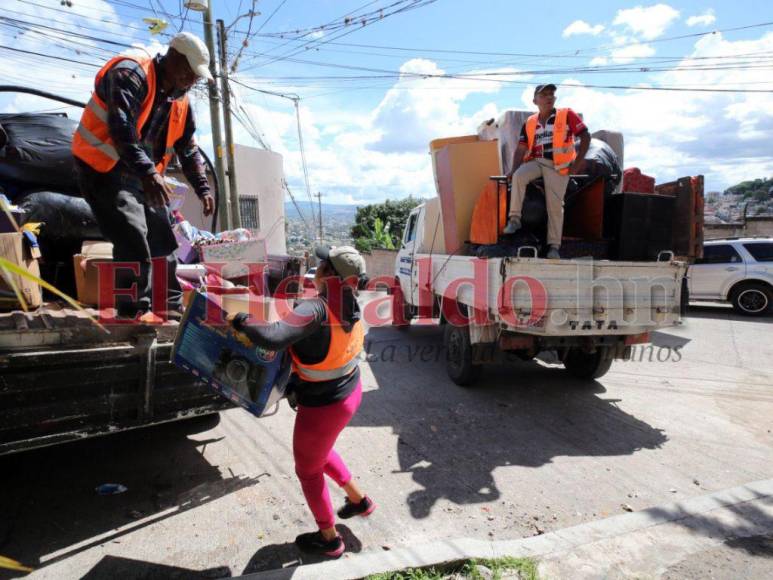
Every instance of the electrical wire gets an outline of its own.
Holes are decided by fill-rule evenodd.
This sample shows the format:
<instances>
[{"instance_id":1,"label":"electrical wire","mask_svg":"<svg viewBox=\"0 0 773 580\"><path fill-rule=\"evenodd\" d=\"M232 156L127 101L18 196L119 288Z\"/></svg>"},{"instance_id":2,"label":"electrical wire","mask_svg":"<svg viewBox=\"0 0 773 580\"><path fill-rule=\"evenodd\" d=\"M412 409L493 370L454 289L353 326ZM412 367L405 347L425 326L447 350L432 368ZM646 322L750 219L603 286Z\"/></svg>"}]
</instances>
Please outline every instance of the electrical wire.
<instances>
[{"instance_id":1,"label":"electrical wire","mask_svg":"<svg viewBox=\"0 0 773 580\"><path fill-rule=\"evenodd\" d=\"M255 34L256 36L264 29L265 25L269 23L277 12L283 7L287 0L282 0L279 4L271 13L267 18L261 25L257 30Z\"/></svg>"},{"instance_id":2,"label":"electrical wire","mask_svg":"<svg viewBox=\"0 0 773 580\"><path fill-rule=\"evenodd\" d=\"M294 102L298 135L299 149L301 157L304 179L307 193L310 203L310 208L312 215L312 222L316 222L314 210L314 204L311 192L308 168L306 160L302 131L302 127L300 115L299 99L295 99ZM321 214L319 217L321 221Z\"/></svg>"},{"instance_id":3,"label":"electrical wire","mask_svg":"<svg viewBox=\"0 0 773 580\"><path fill-rule=\"evenodd\" d=\"M402 6L388 13L384 13L382 8L379 12L379 17L374 19L368 15L359 15L356 19L363 18L359 27L351 27L340 34L323 40L313 39L300 46L282 55L277 56L266 62L253 66L252 68L268 65L296 55L308 49L309 45L316 43L316 46L320 46L332 41L348 35L354 32L390 16L425 6L435 2L438 0L399 0L385 8L395 7L410 2L407 6ZM303 35L309 35L319 31L325 26L312 29ZM351 22L344 18L344 28L350 26ZM375 3L371 2L368 5Z\"/></svg>"}]
</instances>

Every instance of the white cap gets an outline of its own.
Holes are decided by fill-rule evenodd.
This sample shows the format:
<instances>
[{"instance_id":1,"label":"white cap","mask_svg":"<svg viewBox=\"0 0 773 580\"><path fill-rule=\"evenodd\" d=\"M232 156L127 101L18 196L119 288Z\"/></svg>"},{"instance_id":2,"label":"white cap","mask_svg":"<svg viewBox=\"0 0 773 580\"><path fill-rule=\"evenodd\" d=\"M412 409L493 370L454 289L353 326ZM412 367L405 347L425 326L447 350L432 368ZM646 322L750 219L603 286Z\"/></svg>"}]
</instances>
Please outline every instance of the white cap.
<instances>
[{"instance_id":1,"label":"white cap","mask_svg":"<svg viewBox=\"0 0 773 580\"><path fill-rule=\"evenodd\" d=\"M213 81L213 78L209 70L210 54L204 42L196 36L188 32L181 32L173 37L168 46L174 49L179 53L185 56L191 69L198 77Z\"/></svg>"}]
</instances>

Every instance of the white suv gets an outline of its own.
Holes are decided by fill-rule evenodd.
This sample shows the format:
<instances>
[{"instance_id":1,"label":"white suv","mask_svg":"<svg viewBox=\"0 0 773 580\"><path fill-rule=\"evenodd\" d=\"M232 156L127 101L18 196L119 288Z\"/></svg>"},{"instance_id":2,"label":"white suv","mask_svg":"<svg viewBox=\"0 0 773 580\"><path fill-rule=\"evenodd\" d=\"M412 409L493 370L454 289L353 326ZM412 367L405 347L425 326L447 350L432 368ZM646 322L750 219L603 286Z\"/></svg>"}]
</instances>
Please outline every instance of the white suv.
<instances>
[{"instance_id":1,"label":"white suv","mask_svg":"<svg viewBox=\"0 0 773 580\"><path fill-rule=\"evenodd\" d=\"M703 258L697 260L688 270L690 300L730 301L738 312L747 315L762 315L773 311L773 238L729 238L706 241L703 248L704 252Z\"/></svg>"}]
</instances>

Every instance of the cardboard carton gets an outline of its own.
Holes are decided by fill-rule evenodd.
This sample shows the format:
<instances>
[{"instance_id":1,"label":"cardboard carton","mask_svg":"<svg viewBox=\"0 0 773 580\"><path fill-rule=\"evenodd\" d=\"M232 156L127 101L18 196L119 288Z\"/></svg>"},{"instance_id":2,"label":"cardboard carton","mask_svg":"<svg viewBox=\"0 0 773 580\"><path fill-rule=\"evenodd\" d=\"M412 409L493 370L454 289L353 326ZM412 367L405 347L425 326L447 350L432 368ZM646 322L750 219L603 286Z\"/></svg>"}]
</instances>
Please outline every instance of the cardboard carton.
<instances>
[{"instance_id":1,"label":"cardboard carton","mask_svg":"<svg viewBox=\"0 0 773 580\"><path fill-rule=\"evenodd\" d=\"M41 277L37 260L33 258L22 233L0 233L0 256L14 264L23 268L35 277ZM36 308L42 305L42 292L39 284L17 275L12 275L12 280L21 293L26 303L29 308ZM3 276L0 276L0 306L7 308L16 308L20 306L17 298Z\"/></svg>"},{"instance_id":2,"label":"cardboard carton","mask_svg":"<svg viewBox=\"0 0 773 580\"><path fill-rule=\"evenodd\" d=\"M244 305L238 302L223 301L219 295L195 292L179 326L172 355L172 362L191 373L221 395L258 417L267 415L284 395L291 368L289 357L285 351L270 351L251 343L243 334L235 332L225 320L227 313L244 310ZM271 312L270 318L276 318L276 311L270 308L271 300L264 298Z\"/></svg>"},{"instance_id":3,"label":"cardboard carton","mask_svg":"<svg viewBox=\"0 0 773 580\"><path fill-rule=\"evenodd\" d=\"M112 262L112 244L108 242L92 241L84 241L80 253L73 256L77 294L78 301L88 306L97 306L99 299L99 271L97 267L98 262Z\"/></svg>"}]
</instances>

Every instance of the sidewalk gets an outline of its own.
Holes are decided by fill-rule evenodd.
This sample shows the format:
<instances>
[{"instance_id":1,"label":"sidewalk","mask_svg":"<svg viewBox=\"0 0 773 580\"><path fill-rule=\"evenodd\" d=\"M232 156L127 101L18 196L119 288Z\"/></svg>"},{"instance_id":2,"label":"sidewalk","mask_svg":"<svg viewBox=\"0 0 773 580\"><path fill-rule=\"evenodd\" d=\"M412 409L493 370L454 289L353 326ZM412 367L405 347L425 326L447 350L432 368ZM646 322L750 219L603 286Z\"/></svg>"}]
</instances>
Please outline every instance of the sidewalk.
<instances>
[{"instance_id":1,"label":"sidewalk","mask_svg":"<svg viewBox=\"0 0 773 580\"><path fill-rule=\"evenodd\" d=\"M516 540L491 542L465 538L454 539L384 552L363 553L324 563L251 574L241 578L253 580L300 580L324 578L355 579L387 571L430 566L472 558L533 557L538 561L541 575L554 579L657 577L692 555L719 547L729 540L759 536L773 533L773 478L677 502L579 525L543 535Z\"/></svg>"}]
</instances>

